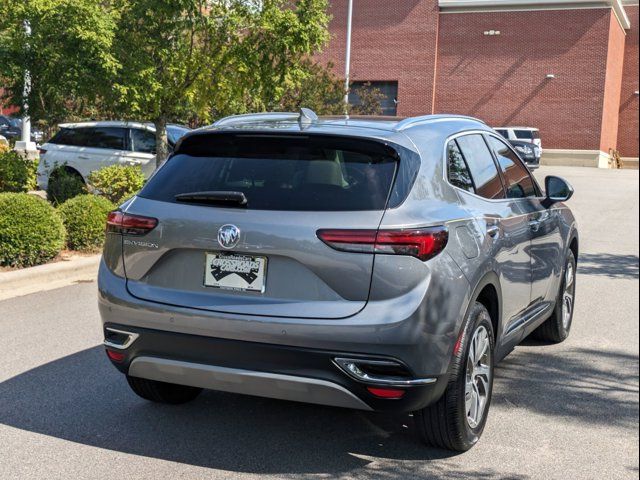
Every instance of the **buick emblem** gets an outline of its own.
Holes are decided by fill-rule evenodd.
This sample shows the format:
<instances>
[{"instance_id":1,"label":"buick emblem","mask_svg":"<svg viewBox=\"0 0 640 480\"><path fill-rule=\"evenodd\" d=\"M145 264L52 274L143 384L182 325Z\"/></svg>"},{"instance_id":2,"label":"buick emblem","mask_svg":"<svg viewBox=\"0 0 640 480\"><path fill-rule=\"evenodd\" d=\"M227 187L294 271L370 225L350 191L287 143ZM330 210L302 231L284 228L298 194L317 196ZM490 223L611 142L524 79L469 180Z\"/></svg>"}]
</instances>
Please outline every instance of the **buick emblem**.
<instances>
[{"instance_id":1,"label":"buick emblem","mask_svg":"<svg viewBox=\"0 0 640 480\"><path fill-rule=\"evenodd\" d=\"M238 243L240 239L240 229L234 225L226 224L221 227L218 231L217 239L219 243L223 248L228 249L234 248Z\"/></svg>"}]
</instances>

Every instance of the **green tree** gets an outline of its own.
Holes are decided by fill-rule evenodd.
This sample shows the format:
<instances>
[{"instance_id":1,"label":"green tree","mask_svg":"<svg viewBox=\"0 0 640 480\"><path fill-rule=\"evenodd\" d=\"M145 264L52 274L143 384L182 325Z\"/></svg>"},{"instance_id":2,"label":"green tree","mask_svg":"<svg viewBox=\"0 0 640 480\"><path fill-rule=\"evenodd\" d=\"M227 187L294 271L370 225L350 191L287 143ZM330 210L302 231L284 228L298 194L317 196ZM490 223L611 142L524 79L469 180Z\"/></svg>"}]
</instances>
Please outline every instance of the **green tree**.
<instances>
[{"instance_id":1,"label":"green tree","mask_svg":"<svg viewBox=\"0 0 640 480\"><path fill-rule=\"evenodd\" d=\"M116 64L111 52L116 13L107 2L92 0L0 0L0 83L4 90L5 101L22 107L24 84L24 71L30 71L31 89L28 97L30 117L46 128L63 120L91 117L101 110L101 99L96 85L113 74ZM27 36L24 26L25 20L30 23L31 35Z\"/></svg>"},{"instance_id":2,"label":"green tree","mask_svg":"<svg viewBox=\"0 0 640 480\"><path fill-rule=\"evenodd\" d=\"M328 39L327 0L117 0L119 16L113 52L119 63L109 98L114 109L131 118L148 118L156 125L157 163L163 162L168 153L166 122L195 116L207 122L212 114L216 116L269 109L279 103L288 89L305 79L307 57L319 49Z\"/></svg>"}]
</instances>

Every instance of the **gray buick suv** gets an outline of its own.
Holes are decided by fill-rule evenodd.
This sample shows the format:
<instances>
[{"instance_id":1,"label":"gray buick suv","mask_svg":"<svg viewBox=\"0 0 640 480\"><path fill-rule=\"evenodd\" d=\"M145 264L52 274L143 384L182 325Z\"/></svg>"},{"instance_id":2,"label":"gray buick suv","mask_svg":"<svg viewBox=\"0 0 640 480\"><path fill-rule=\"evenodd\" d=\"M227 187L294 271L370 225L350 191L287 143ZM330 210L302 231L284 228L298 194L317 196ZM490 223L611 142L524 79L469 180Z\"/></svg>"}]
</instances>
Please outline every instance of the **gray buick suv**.
<instances>
[{"instance_id":1,"label":"gray buick suv","mask_svg":"<svg viewBox=\"0 0 640 480\"><path fill-rule=\"evenodd\" d=\"M319 118L307 108L298 113L270 113L229 117L182 137L171 156L137 195L109 214L104 252L99 271L99 303L108 357L136 394L151 401L178 404L194 399L203 388L370 411L413 412L416 428L425 444L460 451L471 449L483 432L490 407L495 365L530 333L547 342L562 342L569 334L573 317L578 236L574 217L565 204L574 191L561 177L546 177L544 193L515 151L500 135L479 120L458 116L436 115L407 119Z\"/></svg>"}]
</instances>

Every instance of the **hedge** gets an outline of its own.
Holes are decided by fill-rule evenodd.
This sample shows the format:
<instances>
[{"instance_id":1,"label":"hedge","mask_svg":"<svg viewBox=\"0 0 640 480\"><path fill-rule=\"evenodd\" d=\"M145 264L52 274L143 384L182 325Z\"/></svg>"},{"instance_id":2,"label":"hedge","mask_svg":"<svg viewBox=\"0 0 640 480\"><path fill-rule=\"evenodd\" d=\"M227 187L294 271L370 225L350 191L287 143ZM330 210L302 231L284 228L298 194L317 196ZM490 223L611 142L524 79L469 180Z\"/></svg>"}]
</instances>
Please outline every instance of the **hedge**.
<instances>
[{"instance_id":1,"label":"hedge","mask_svg":"<svg viewBox=\"0 0 640 480\"><path fill-rule=\"evenodd\" d=\"M69 249L83 251L93 251L98 249L103 245L105 234L105 224L108 213L116 207L108 199L93 195L81 195L68 200L58 208L63 220L67 233L67 245Z\"/></svg>"},{"instance_id":2,"label":"hedge","mask_svg":"<svg viewBox=\"0 0 640 480\"><path fill-rule=\"evenodd\" d=\"M65 229L59 213L47 202L39 197L23 193L0 193L0 266L23 267L41 264L50 260L60 253L65 244Z\"/></svg>"}]
</instances>

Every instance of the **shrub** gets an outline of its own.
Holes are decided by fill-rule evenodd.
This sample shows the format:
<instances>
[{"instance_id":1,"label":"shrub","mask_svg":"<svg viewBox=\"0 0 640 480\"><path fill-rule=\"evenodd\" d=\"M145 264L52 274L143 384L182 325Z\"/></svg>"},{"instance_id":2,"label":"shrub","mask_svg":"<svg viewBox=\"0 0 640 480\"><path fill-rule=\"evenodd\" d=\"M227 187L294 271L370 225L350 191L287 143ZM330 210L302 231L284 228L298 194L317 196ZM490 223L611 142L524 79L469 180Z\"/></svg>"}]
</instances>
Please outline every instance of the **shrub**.
<instances>
[{"instance_id":1,"label":"shrub","mask_svg":"<svg viewBox=\"0 0 640 480\"><path fill-rule=\"evenodd\" d=\"M132 166L112 165L93 172L89 175L89 183L95 188L98 193L117 205L132 196L140 190L144 184L145 180L144 174L139 166Z\"/></svg>"},{"instance_id":2,"label":"shrub","mask_svg":"<svg viewBox=\"0 0 640 480\"><path fill-rule=\"evenodd\" d=\"M88 251L96 250L102 246L104 240L105 230L105 223L108 213L116 207L106 198L93 195L81 195L68 200L57 209L62 217L67 233L67 244L68 248L73 250Z\"/></svg>"},{"instance_id":3,"label":"shrub","mask_svg":"<svg viewBox=\"0 0 640 480\"><path fill-rule=\"evenodd\" d=\"M86 186L81 176L77 173L70 171L63 165L55 167L50 174L47 189L47 198L55 205L59 205L70 199L87 192Z\"/></svg>"},{"instance_id":4,"label":"shrub","mask_svg":"<svg viewBox=\"0 0 640 480\"><path fill-rule=\"evenodd\" d=\"M22 267L44 263L56 256L63 249L65 242L65 232L63 223L57 211L47 202L39 197L23 193L0 193L0 265Z\"/></svg>"},{"instance_id":5,"label":"shrub","mask_svg":"<svg viewBox=\"0 0 640 480\"><path fill-rule=\"evenodd\" d=\"M26 158L15 151L5 150L0 150L0 192L24 192L34 189L36 185L36 178L37 162Z\"/></svg>"}]
</instances>

